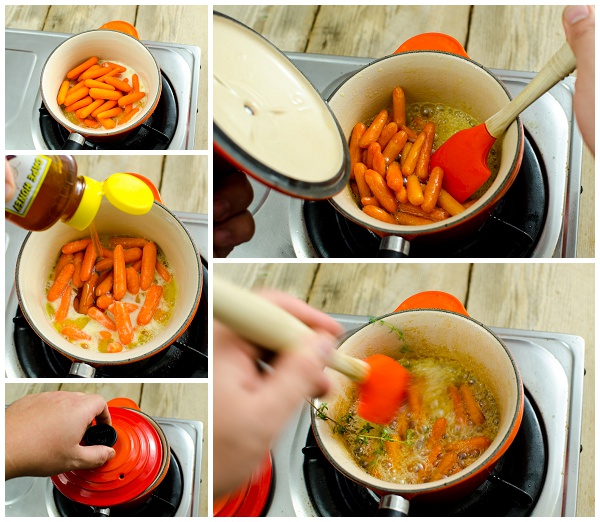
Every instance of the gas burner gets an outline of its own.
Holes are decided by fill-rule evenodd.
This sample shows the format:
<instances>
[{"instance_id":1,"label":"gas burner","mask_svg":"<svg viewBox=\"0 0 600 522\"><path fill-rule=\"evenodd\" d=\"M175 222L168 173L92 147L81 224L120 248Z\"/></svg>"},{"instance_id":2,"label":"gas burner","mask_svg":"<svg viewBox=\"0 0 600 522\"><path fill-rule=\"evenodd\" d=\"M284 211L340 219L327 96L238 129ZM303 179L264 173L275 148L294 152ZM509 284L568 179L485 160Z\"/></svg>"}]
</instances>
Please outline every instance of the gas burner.
<instances>
[{"instance_id":1,"label":"gas burner","mask_svg":"<svg viewBox=\"0 0 600 522\"><path fill-rule=\"evenodd\" d=\"M543 228L546 217L548 204L546 170L540 162L531 136L526 133L523 161L519 172L512 186L496 207L492 215L476 233L465 239L442 245L438 243L434 246L420 243L418 239L411 241L410 257L422 258L435 257L498 257L503 258L528 257L532 254ZM303 215L311 245L320 257L375 257L378 252L381 239L366 229L345 218L327 201L312 201L303 203Z\"/></svg>"},{"instance_id":2,"label":"gas burner","mask_svg":"<svg viewBox=\"0 0 600 522\"><path fill-rule=\"evenodd\" d=\"M203 289L198 309L188 329L170 346L158 353L141 361L128 364L111 366L101 366L97 368L94 377L102 378L121 377L197 377L204 378L208 376L208 332L207 328L208 308L207 290L208 286L206 262L203 258ZM72 361L42 341L25 319L19 307L13 320L14 326L14 341L20 365L27 377L68 377Z\"/></svg>"},{"instance_id":3,"label":"gas burner","mask_svg":"<svg viewBox=\"0 0 600 522\"><path fill-rule=\"evenodd\" d=\"M410 502L409 516L528 516L535 505L540 493L546 473L547 463L546 434L530 397L526 392L523 420L517 435L509 449L498 462L490 478L468 497L452 503L438 504L424 500L420 503L418 496ZM303 449L304 459L304 475L309 495L319 516L375 516L379 502L379 497L368 489L352 481L337 471L322 453L311 429Z\"/></svg>"},{"instance_id":4,"label":"gas burner","mask_svg":"<svg viewBox=\"0 0 600 522\"><path fill-rule=\"evenodd\" d=\"M110 517L127 517L144 516L173 517L176 513L181 501L183 492L183 477L181 467L175 455L171 453L169 469L166 476L147 501L141 505L128 510L123 508L110 508ZM71 517L75 516L88 517L99 516L94 508L70 500L54 487L53 492L53 500L61 517Z\"/></svg>"},{"instance_id":5,"label":"gas burner","mask_svg":"<svg viewBox=\"0 0 600 522\"><path fill-rule=\"evenodd\" d=\"M178 118L177 102L172 85L164 73L162 73L162 92L156 108L150 117L141 125L119 141L97 142L85 141L83 150L164 150L168 148L175 134ZM62 149L70 133L51 116L46 107L42 104L39 110L40 116L40 126L43 138L48 147L55 150Z\"/></svg>"}]
</instances>

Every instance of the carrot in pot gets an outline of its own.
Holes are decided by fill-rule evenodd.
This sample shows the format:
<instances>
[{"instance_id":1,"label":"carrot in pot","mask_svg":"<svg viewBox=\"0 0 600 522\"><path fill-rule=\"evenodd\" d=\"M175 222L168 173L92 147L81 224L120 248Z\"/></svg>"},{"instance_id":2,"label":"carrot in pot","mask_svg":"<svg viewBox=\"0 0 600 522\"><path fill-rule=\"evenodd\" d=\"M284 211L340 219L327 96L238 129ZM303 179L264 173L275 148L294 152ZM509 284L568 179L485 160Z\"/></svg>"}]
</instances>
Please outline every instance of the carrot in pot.
<instances>
[{"instance_id":1,"label":"carrot in pot","mask_svg":"<svg viewBox=\"0 0 600 522\"><path fill-rule=\"evenodd\" d=\"M113 272L114 276L113 289L113 298L118 301L124 297L127 291L124 250L122 245L116 245L114 252L114 268Z\"/></svg>"},{"instance_id":2,"label":"carrot in pot","mask_svg":"<svg viewBox=\"0 0 600 522\"><path fill-rule=\"evenodd\" d=\"M436 206L433 211L429 213L425 212L422 208L422 206L416 206L412 204L408 202L406 203L399 203L399 211L416 216L436 222L441 221L450 217L448 213Z\"/></svg>"},{"instance_id":3,"label":"carrot in pot","mask_svg":"<svg viewBox=\"0 0 600 522\"><path fill-rule=\"evenodd\" d=\"M380 203L381 207L385 209L387 212L392 213L397 210L398 205L393 192L387 185L382 176L373 170L368 169L365 174L365 180L374 195Z\"/></svg>"},{"instance_id":4,"label":"carrot in pot","mask_svg":"<svg viewBox=\"0 0 600 522\"><path fill-rule=\"evenodd\" d=\"M76 308L79 313L86 315L90 306L94 305L94 295L99 278L99 275L95 272L93 272L89 279L85 282L80 292L79 300L79 304Z\"/></svg>"},{"instance_id":5,"label":"carrot in pot","mask_svg":"<svg viewBox=\"0 0 600 522\"><path fill-rule=\"evenodd\" d=\"M401 444L400 440L398 436L392 436L393 441L384 441L384 445L386 454L390 460L393 467L398 467L401 463L402 459Z\"/></svg>"},{"instance_id":6,"label":"carrot in pot","mask_svg":"<svg viewBox=\"0 0 600 522\"><path fill-rule=\"evenodd\" d=\"M388 120L388 110L383 109L374 119L370 125L366 130L362 136L359 141L359 146L362 148L367 148L372 142L376 142Z\"/></svg>"},{"instance_id":7,"label":"carrot in pot","mask_svg":"<svg viewBox=\"0 0 600 522\"><path fill-rule=\"evenodd\" d=\"M367 148L367 157L365 165L366 164L367 168L372 169L373 165L373 159L376 153L381 152L381 148L378 142L372 142Z\"/></svg>"},{"instance_id":8,"label":"carrot in pot","mask_svg":"<svg viewBox=\"0 0 600 522\"><path fill-rule=\"evenodd\" d=\"M113 108L108 110L100 113L97 115L98 120L103 119L112 118L117 116L121 114L123 111L120 107L115 107Z\"/></svg>"},{"instance_id":9,"label":"carrot in pot","mask_svg":"<svg viewBox=\"0 0 600 522\"><path fill-rule=\"evenodd\" d=\"M95 110L103 104L103 100L99 100L92 101L92 102L86 106L78 110L76 114L78 118L85 121L91 114ZM97 121L92 122L97 125Z\"/></svg>"},{"instance_id":10,"label":"carrot in pot","mask_svg":"<svg viewBox=\"0 0 600 522\"><path fill-rule=\"evenodd\" d=\"M387 165L383 155L381 152L375 152L372 163L372 169L385 178Z\"/></svg>"},{"instance_id":11,"label":"carrot in pot","mask_svg":"<svg viewBox=\"0 0 600 522\"><path fill-rule=\"evenodd\" d=\"M415 172L419 180L423 181L427 180L429 173L429 162L435 135L435 125L432 121L425 125L422 132L425 133L425 139L422 147L419 156L415 169Z\"/></svg>"},{"instance_id":12,"label":"carrot in pot","mask_svg":"<svg viewBox=\"0 0 600 522\"><path fill-rule=\"evenodd\" d=\"M437 203L437 205L448 212L452 216L459 214L465 210L464 206L462 205L446 191L442 188L439 193Z\"/></svg>"},{"instance_id":13,"label":"carrot in pot","mask_svg":"<svg viewBox=\"0 0 600 522\"><path fill-rule=\"evenodd\" d=\"M66 96L65 100L64 105L68 107L73 105L75 102L79 101L84 98L87 97L90 91L87 87L82 87L70 95ZM69 112L71 111L66 111Z\"/></svg>"},{"instance_id":14,"label":"carrot in pot","mask_svg":"<svg viewBox=\"0 0 600 522\"><path fill-rule=\"evenodd\" d=\"M156 246L153 242L149 242L143 247L142 258L142 262L140 280L140 288L145 291L149 289L153 281L157 256L156 252L157 252Z\"/></svg>"},{"instance_id":15,"label":"carrot in pot","mask_svg":"<svg viewBox=\"0 0 600 522\"><path fill-rule=\"evenodd\" d=\"M101 67L99 67L95 69L91 68L78 77L78 80L96 79L102 77L106 74L106 70Z\"/></svg>"},{"instance_id":16,"label":"carrot in pot","mask_svg":"<svg viewBox=\"0 0 600 522\"><path fill-rule=\"evenodd\" d=\"M103 272L110 269L114 266L114 263L113 258L106 258L97 262L95 266L95 270L98 272Z\"/></svg>"},{"instance_id":17,"label":"carrot in pot","mask_svg":"<svg viewBox=\"0 0 600 522\"><path fill-rule=\"evenodd\" d=\"M145 239L140 237L135 238L133 237L112 237L109 239L109 243L114 246L120 244L126 249L135 248L133 247L143 248L149 241Z\"/></svg>"},{"instance_id":18,"label":"carrot in pot","mask_svg":"<svg viewBox=\"0 0 600 522\"><path fill-rule=\"evenodd\" d=\"M398 131L391 139L385 148L383 154L386 164L390 165L389 164L395 161L405 145L407 141L407 136L406 132L402 131Z\"/></svg>"},{"instance_id":19,"label":"carrot in pot","mask_svg":"<svg viewBox=\"0 0 600 522\"><path fill-rule=\"evenodd\" d=\"M92 128L96 128L100 127L100 124L95 120L88 118L87 118L83 120L83 124L87 127Z\"/></svg>"},{"instance_id":20,"label":"carrot in pot","mask_svg":"<svg viewBox=\"0 0 600 522\"><path fill-rule=\"evenodd\" d=\"M106 310L114 303L114 299L111 294L104 294L97 297L96 302L96 306L101 309Z\"/></svg>"},{"instance_id":21,"label":"carrot in pot","mask_svg":"<svg viewBox=\"0 0 600 522\"><path fill-rule=\"evenodd\" d=\"M477 451L482 452L486 450L491 444L492 440L485 436L478 436L458 441L448 444L447 447L450 451L454 451L459 454L462 453L470 454L472 452Z\"/></svg>"},{"instance_id":22,"label":"carrot in pot","mask_svg":"<svg viewBox=\"0 0 600 522\"><path fill-rule=\"evenodd\" d=\"M67 80L64 80L62 83L57 96L57 102L59 106L63 104L67 95L67 92L71 83Z\"/></svg>"},{"instance_id":23,"label":"carrot in pot","mask_svg":"<svg viewBox=\"0 0 600 522\"><path fill-rule=\"evenodd\" d=\"M116 123L114 120L110 119L100 119L98 120L102 126L108 130L112 130L116 127Z\"/></svg>"},{"instance_id":24,"label":"carrot in pot","mask_svg":"<svg viewBox=\"0 0 600 522\"><path fill-rule=\"evenodd\" d=\"M391 139L398 131L398 127L396 123L392 121L387 124L384 128L382 132L379 137L378 142L383 151Z\"/></svg>"},{"instance_id":25,"label":"carrot in pot","mask_svg":"<svg viewBox=\"0 0 600 522\"><path fill-rule=\"evenodd\" d=\"M423 388L424 384L422 380L414 377L413 376L407 389L407 401L409 410L411 414L411 418L416 422L421 420L422 415L423 393L424 392Z\"/></svg>"},{"instance_id":26,"label":"carrot in pot","mask_svg":"<svg viewBox=\"0 0 600 522\"><path fill-rule=\"evenodd\" d=\"M120 343L115 341L108 344L106 348L107 353L117 353L122 351L124 346Z\"/></svg>"},{"instance_id":27,"label":"carrot in pot","mask_svg":"<svg viewBox=\"0 0 600 522\"><path fill-rule=\"evenodd\" d=\"M134 92L140 92L140 89L139 78L137 74L133 74L132 77L132 85Z\"/></svg>"},{"instance_id":28,"label":"carrot in pot","mask_svg":"<svg viewBox=\"0 0 600 522\"><path fill-rule=\"evenodd\" d=\"M138 272L142 271L141 270L142 263L141 259L130 265Z\"/></svg>"},{"instance_id":29,"label":"carrot in pot","mask_svg":"<svg viewBox=\"0 0 600 522\"><path fill-rule=\"evenodd\" d=\"M73 263L74 259L74 258L73 254L61 254L56 264L53 275L53 280L56 280L56 278L64 266L65 266L70 263Z\"/></svg>"},{"instance_id":30,"label":"carrot in pot","mask_svg":"<svg viewBox=\"0 0 600 522\"><path fill-rule=\"evenodd\" d=\"M95 295L98 297L102 295L111 293L114 285L114 270L106 272L102 280L99 280L95 290Z\"/></svg>"},{"instance_id":31,"label":"carrot in pot","mask_svg":"<svg viewBox=\"0 0 600 522\"><path fill-rule=\"evenodd\" d=\"M376 197L372 196L368 196L370 197L365 197L361 198L361 204L362 206L373 205L379 207L381 206L379 202Z\"/></svg>"},{"instance_id":32,"label":"carrot in pot","mask_svg":"<svg viewBox=\"0 0 600 522\"><path fill-rule=\"evenodd\" d=\"M442 445L437 445L432 448L427 457L427 460L423 468L419 473L419 482L426 482L425 479L429 474L434 467L437 460L439 456L442 452Z\"/></svg>"},{"instance_id":33,"label":"carrot in pot","mask_svg":"<svg viewBox=\"0 0 600 522\"><path fill-rule=\"evenodd\" d=\"M107 78L106 79L106 83L111 86L119 90L127 93L131 92L133 88L127 83L123 81L113 77L109 77Z\"/></svg>"},{"instance_id":34,"label":"carrot in pot","mask_svg":"<svg viewBox=\"0 0 600 522\"><path fill-rule=\"evenodd\" d=\"M358 194L361 199L364 197L370 197L373 195L370 189L365 180L365 174L368 169L366 165L362 163L357 163L354 170L355 178L356 183L358 188Z\"/></svg>"},{"instance_id":35,"label":"carrot in pot","mask_svg":"<svg viewBox=\"0 0 600 522\"><path fill-rule=\"evenodd\" d=\"M417 133L416 133L406 125L399 125L400 129L407 133L408 141L412 142L414 143L418 137Z\"/></svg>"},{"instance_id":36,"label":"carrot in pot","mask_svg":"<svg viewBox=\"0 0 600 522\"><path fill-rule=\"evenodd\" d=\"M75 269L72 279L73 284L76 288L80 288L83 284L83 282L80 277L81 265L83 260L84 254L83 250L78 252L73 255L73 262Z\"/></svg>"},{"instance_id":37,"label":"carrot in pot","mask_svg":"<svg viewBox=\"0 0 600 522\"><path fill-rule=\"evenodd\" d=\"M115 68L109 68L108 72L102 76L98 77L97 78L98 81L105 82L106 78L113 77L119 74L119 71Z\"/></svg>"},{"instance_id":38,"label":"carrot in pot","mask_svg":"<svg viewBox=\"0 0 600 522\"><path fill-rule=\"evenodd\" d=\"M115 323L102 312L102 311L95 307L91 306L88 310L87 315L102 325L109 330L114 331L117 329Z\"/></svg>"},{"instance_id":39,"label":"carrot in pot","mask_svg":"<svg viewBox=\"0 0 600 522\"><path fill-rule=\"evenodd\" d=\"M137 316L137 325L145 325L150 322L162 297L163 291L162 286L156 285L151 285L147 292L145 300Z\"/></svg>"},{"instance_id":40,"label":"carrot in pot","mask_svg":"<svg viewBox=\"0 0 600 522\"><path fill-rule=\"evenodd\" d=\"M434 167L429 177L424 193L424 200L421 206L424 212L431 213L436 206L442 186L444 171L439 167Z\"/></svg>"},{"instance_id":41,"label":"carrot in pot","mask_svg":"<svg viewBox=\"0 0 600 522\"><path fill-rule=\"evenodd\" d=\"M61 330L61 334L73 340L91 340L91 336L79 329L74 326L70 325L64 325Z\"/></svg>"},{"instance_id":42,"label":"carrot in pot","mask_svg":"<svg viewBox=\"0 0 600 522\"><path fill-rule=\"evenodd\" d=\"M62 295L70 281L74 272L75 268L73 263L69 263L63 267L49 290L47 294L47 299L51 302L56 300Z\"/></svg>"},{"instance_id":43,"label":"carrot in pot","mask_svg":"<svg viewBox=\"0 0 600 522\"><path fill-rule=\"evenodd\" d=\"M135 295L139 292L140 286L139 277L137 272L133 267L128 267L125 269L126 275L126 282L127 290L131 293Z\"/></svg>"},{"instance_id":44,"label":"carrot in pot","mask_svg":"<svg viewBox=\"0 0 600 522\"><path fill-rule=\"evenodd\" d=\"M104 62L106 63L108 67L112 67L112 68L116 69L117 72L120 73L126 72L127 68L123 66L113 62Z\"/></svg>"},{"instance_id":45,"label":"carrot in pot","mask_svg":"<svg viewBox=\"0 0 600 522\"><path fill-rule=\"evenodd\" d=\"M402 167L405 163L408 156L408 154L412 146L412 142L408 141L407 141L403 148L401 152L400 161L400 166Z\"/></svg>"},{"instance_id":46,"label":"carrot in pot","mask_svg":"<svg viewBox=\"0 0 600 522\"><path fill-rule=\"evenodd\" d=\"M114 90L114 91L102 89L93 88L89 90L89 95L94 99L115 100L119 101L122 97L122 94L118 91Z\"/></svg>"},{"instance_id":47,"label":"carrot in pot","mask_svg":"<svg viewBox=\"0 0 600 522\"><path fill-rule=\"evenodd\" d=\"M429 438L427 443L429 447L434 447L438 445L442 440L447 428L447 422L446 418L442 417L437 419L433 425Z\"/></svg>"},{"instance_id":48,"label":"carrot in pot","mask_svg":"<svg viewBox=\"0 0 600 522\"><path fill-rule=\"evenodd\" d=\"M459 392L462 397L469 419L475 424L482 424L485 422L485 418L482 412L477 403L470 387L466 384L462 384L459 388Z\"/></svg>"},{"instance_id":49,"label":"carrot in pot","mask_svg":"<svg viewBox=\"0 0 600 522\"><path fill-rule=\"evenodd\" d=\"M156 265L156 270L160 276L165 282L169 282L171 279L171 275L169 271L167 269L161 262L157 260Z\"/></svg>"},{"instance_id":50,"label":"carrot in pot","mask_svg":"<svg viewBox=\"0 0 600 522\"><path fill-rule=\"evenodd\" d=\"M91 116L95 118L101 112L103 112L111 108L116 106L117 104L116 100L108 100L101 105L91 113Z\"/></svg>"},{"instance_id":51,"label":"carrot in pot","mask_svg":"<svg viewBox=\"0 0 600 522\"><path fill-rule=\"evenodd\" d=\"M146 93L142 92L138 92L140 93L134 93L128 94L118 99L118 104L120 107L124 107L126 105L130 103L134 103L144 98Z\"/></svg>"},{"instance_id":52,"label":"carrot in pot","mask_svg":"<svg viewBox=\"0 0 600 522\"><path fill-rule=\"evenodd\" d=\"M455 424L464 424L466 421L466 413L462 399L459 391L456 386L453 385L448 387L448 392L450 396L453 403L455 415Z\"/></svg>"},{"instance_id":53,"label":"carrot in pot","mask_svg":"<svg viewBox=\"0 0 600 522\"><path fill-rule=\"evenodd\" d=\"M71 297L72 293L70 287L67 285L61 296L61 301L55 315L55 321L61 322L65 320L68 314L69 310Z\"/></svg>"},{"instance_id":54,"label":"carrot in pot","mask_svg":"<svg viewBox=\"0 0 600 522\"><path fill-rule=\"evenodd\" d=\"M114 316L119 339L122 344L126 345L132 342L134 333L130 318L124 307L123 303L116 300L112 306L112 312Z\"/></svg>"},{"instance_id":55,"label":"carrot in pot","mask_svg":"<svg viewBox=\"0 0 600 522\"><path fill-rule=\"evenodd\" d=\"M88 96L84 98L67 107L65 107L64 111L67 112L75 112L82 108L83 108L89 105L93 102L93 99Z\"/></svg>"},{"instance_id":56,"label":"carrot in pot","mask_svg":"<svg viewBox=\"0 0 600 522\"><path fill-rule=\"evenodd\" d=\"M397 191L395 191L395 196L400 205L408 202L408 196L407 191L405 186L403 186Z\"/></svg>"},{"instance_id":57,"label":"carrot in pot","mask_svg":"<svg viewBox=\"0 0 600 522\"><path fill-rule=\"evenodd\" d=\"M415 226L428 225L435 223L433 221L399 211L395 214L396 224L411 226Z\"/></svg>"},{"instance_id":58,"label":"carrot in pot","mask_svg":"<svg viewBox=\"0 0 600 522\"><path fill-rule=\"evenodd\" d=\"M89 88L94 88L110 90L115 90L114 86L104 82L99 81L99 80L92 79L88 79L83 81L84 85Z\"/></svg>"},{"instance_id":59,"label":"carrot in pot","mask_svg":"<svg viewBox=\"0 0 600 522\"><path fill-rule=\"evenodd\" d=\"M398 224L394 217L392 216L384 210L376 206L372 205L366 205L362 210L368 215L373 218L389 224L394 224L394 225Z\"/></svg>"},{"instance_id":60,"label":"carrot in pot","mask_svg":"<svg viewBox=\"0 0 600 522\"><path fill-rule=\"evenodd\" d=\"M402 167L402 171L405 176L408 176L414 173L421 149L424 143L427 135L423 132L419 134L419 135L413 144L408 154L405 162Z\"/></svg>"},{"instance_id":61,"label":"carrot in pot","mask_svg":"<svg viewBox=\"0 0 600 522\"><path fill-rule=\"evenodd\" d=\"M130 121L140 109L137 107L132 109L129 112L119 120L119 124L124 124Z\"/></svg>"},{"instance_id":62,"label":"carrot in pot","mask_svg":"<svg viewBox=\"0 0 600 522\"><path fill-rule=\"evenodd\" d=\"M435 481L451 475L452 470L458 461L458 457L456 453L451 452L443 455L438 465L434 470L431 477L431 481Z\"/></svg>"},{"instance_id":63,"label":"carrot in pot","mask_svg":"<svg viewBox=\"0 0 600 522\"><path fill-rule=\"evenodd\" d=\"M112 333L108 331L104 330L105 331L100 331L99 334L103 339L111 339L112 337Z\"/></svg>"},{"instance_id":64,"label":"carrot in pot","mask_svg":"<svg viewBox=\"0 0 600 522\"><path fill-rule=\"evenodd\" d=\"M98 62L98 57L90 57L90 58L68 72L66 76L69 79L73 79L77 77L92 66Z\"/></svg>"},{"instance_id":65,"label":"carrot in pot","mask_svg":"<svg viewBox=\"0 0 600 522\"><path fill-rule=\"evenodd\" d=\"M90 279L92 272L96 259L96 255L94 245L90 242L87 246L85 252L83 260L81 265L80 272L80 276L81 280L85 282Z\"/></svg>"},{"instance_id":66,"label":"carrot in pot","mask_svg":"<svg viewBox=\"0 0 600 522\"><path fill-rule=\"evenodd\" d=\"M413 205L418 206L422 204L424 200L423 190L422 189L419 181L415 173L407 176L406 188L407 192L408 201Z\"/></svg>"},{"instance_id":67,"label":"carrot in pot","mask_svg":"<svg viewBox=\"0 0 600 522\"><path fill-rule=\"evenodd\" d=\"M78 83L77 83L68 89L66 95L68 96L76 91L81 88L85 87L85 83L86 82L82 81Z\"/></svg>"},{"instance_id":68,"label":"carrot in pot","mask_svg":"<svg viewBox=\"0 0 600 522\"><path fill-rule=\"evenodd\" d=\"M405 96L404 92L402 88L398 86L393 89L392 94L392 104L393 108L392 113L393 114L392 119L397 125L399 127L406 124L406 117Z\"/></svg>"},{"instance_id":69,"label":"carrot in pot","mask_svg":"<svg viewBox=\"0 0 600 522\"><path fill-rule=\"evenodd\" d=\"M396 192L400 190L404 185L404 179L399 166L398 162L394 162L390 163L387 169L386 176L386 182L389 188Z\"/></svg>"}]
</instances>

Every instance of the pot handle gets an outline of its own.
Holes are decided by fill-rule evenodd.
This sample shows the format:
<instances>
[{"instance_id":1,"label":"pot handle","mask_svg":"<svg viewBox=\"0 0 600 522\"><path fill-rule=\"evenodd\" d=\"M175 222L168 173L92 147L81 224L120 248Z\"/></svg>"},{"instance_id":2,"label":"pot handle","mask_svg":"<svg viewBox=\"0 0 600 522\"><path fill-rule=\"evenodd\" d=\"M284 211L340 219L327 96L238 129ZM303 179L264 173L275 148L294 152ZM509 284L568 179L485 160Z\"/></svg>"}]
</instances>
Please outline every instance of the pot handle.
<instances>
[{"instance_id":1,"label":"pot handle","mask_svg":"<svg viewBox=\"0 0 600 522\"><path fill-rule=\"evenodd\" d=\"M92 366L82 362L73 362L69 370L68 378L90 378L94 377L96 373L96 369Z\"/></svg>"},{"instance_id":2,"label":"pot handle","mask_svg":"<svg viewBox=\"0 0 600 522\"><path fill-rule=\"evenodd\" d=\"M384 495L380 500L376 517L403 517L408 516L409 506L409 501L406 499L398 495Z\"/></svg>"},{"instance_id":3,"label":"pot handle","mask_svg":"<svg viewBox=\"0 0 600 522\"><path fill-rule=\"evenodd\" d=\"M458 40L446 34L433 32L420 34L413 37L404 42L393 54L396 54L409 51L427 50L432 51L442 51L470 58L463 47Z\"/></svg>"},{"instance_id":4,"label":"pot handle","mask_svg":"<svg viewBox=\"0 0 600 522\"><path fill-rule=\"evenodd\" d=\"M70 133L67 139L61 148L61 150L83 150L85 142L85 137L78 133Z\"/></svg>"},{"instance_id":5,"label":"pot handle","mask_svg":"<svg viewBox=\"0 0 600 522\"><path fill-rule=\"evenodd\" d=\"M441 309L458 313L470 317L460 300L448 293L439 291L425 291L415 294L404 301L393 311L397 312L403 310L407 310L423 308L432 308Z\"/></svg>"},{"instance_id":6,"label":"pot handle","mask_svg":"<svg viewBox=\"0 0 600 522\"><path fill-rule=\"evenodd\" d=\"M397 258L408 257L410 249L410 242L399 236L392 236L386 236L382 238L377 256L379 258Z\"/></svg>"}]
</instances>

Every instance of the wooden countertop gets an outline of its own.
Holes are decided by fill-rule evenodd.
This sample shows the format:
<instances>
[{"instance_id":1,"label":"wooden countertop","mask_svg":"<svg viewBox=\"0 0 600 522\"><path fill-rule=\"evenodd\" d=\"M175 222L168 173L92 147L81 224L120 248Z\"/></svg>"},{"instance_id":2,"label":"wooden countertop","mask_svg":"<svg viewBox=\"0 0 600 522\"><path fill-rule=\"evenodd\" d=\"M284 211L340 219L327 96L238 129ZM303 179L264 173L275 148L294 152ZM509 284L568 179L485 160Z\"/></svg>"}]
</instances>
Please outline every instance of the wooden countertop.
<instances>
[{"instance_id":1,"label":"wooden countertop","mask_svg":"<svg viewBox=\"0 0 600 522\"><path fill-rule=\"evenodd\" d=\"M127 5L7 5L5 9L5 28L20 29L66 33L76 33L96 28L110 20L121 20L129 22L135 26L142 40L181 44L198 46L201 50L201 67L194 149L201 150L208 149L208 26L208 9L206 5L147 5L141 6Z\"/></svg>"},{"instance_id":2,"label":"wooden countertop","mask_svg":"<svg viewBox=\"0 0 600 522\"><path fill-rule=\"evenodd\" d=\"M208 411L208 384L166 384L154 383L150 384L130 383L95 383L91 384L73 383L29 383L5 384L5 404L8 405L26 395L48 391L60 390L69 391L80 391L86 393L97 393L101 395L107 400L117 397L127 397L137 402L143 412L154 417L166 417L201 421L203 425L202 464L202 482L199 494L200 501L199 510L199 516L208 516L208 500L209 496L208 487L208 440L209 434Z\"/></svg>"},{"instance_id":3,"label":"wooden countertop","mask_svg":"<svg viewBox=\"0 0 600 522\"><path fill-rule=\"evenodd\" d=\"M538 71L565 40L561 20L562 6L442 6L406 6L402 5L376 6L279 6L266 5L262 6L214 6L214 10L222 12L244 23L263 35L283 51L366 57L380 57L393 53L402 42L415 35L425 32L440 32L448 34L459 40L472 59L491 68L531 71ZM595 184L595 160L587 148L584 152L582 171L582 193L580 203L577 256L591 258L595 256L594 202Z\"/></svg>"},{"instance_id":4,"label":"wooden countertop","mask_svg":"<svg viewBox=\"0 0 600 522\"><path fill-rule=\"evenodd\" d=\"M278 264L258 263L246 264L228 263L214 263L215 273L247 287L259 288L266 287L276 288L289 293L328 313L353 314L376 316L388 313L396 308L406 298L420 291L435 289L451 293L461 300L471 316L488 326L565 333L581 336L585 341L585 368L583 408L583 419L577 505L577 516L593 516L595 511L595 417L594 404L595 354L594 263L475 263L398 263L394 264L374 263L282 263Z\"/></svg>"}]
</instances>

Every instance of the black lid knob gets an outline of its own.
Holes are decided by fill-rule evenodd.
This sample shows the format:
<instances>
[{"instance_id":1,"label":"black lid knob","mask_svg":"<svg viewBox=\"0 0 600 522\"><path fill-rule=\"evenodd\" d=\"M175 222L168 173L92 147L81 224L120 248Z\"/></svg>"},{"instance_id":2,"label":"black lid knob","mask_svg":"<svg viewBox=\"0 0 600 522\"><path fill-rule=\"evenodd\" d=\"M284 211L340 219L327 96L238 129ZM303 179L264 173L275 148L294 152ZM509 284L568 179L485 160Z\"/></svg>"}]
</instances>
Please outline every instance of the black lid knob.
<instances>
[{"instance_id":1,"label":"black lid knob","mask_svg":"<svg viewBox=\"0 0 600 522\"><path fill-rule=\"evenodd\" d=\"M97 424L90 427L85 431L84 440L87 446L100 445L108 446L112 447L117 441L117 434L114 428L107 424Z\"/></svg>"}]
</instances>

